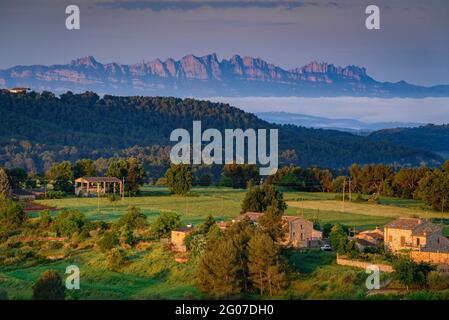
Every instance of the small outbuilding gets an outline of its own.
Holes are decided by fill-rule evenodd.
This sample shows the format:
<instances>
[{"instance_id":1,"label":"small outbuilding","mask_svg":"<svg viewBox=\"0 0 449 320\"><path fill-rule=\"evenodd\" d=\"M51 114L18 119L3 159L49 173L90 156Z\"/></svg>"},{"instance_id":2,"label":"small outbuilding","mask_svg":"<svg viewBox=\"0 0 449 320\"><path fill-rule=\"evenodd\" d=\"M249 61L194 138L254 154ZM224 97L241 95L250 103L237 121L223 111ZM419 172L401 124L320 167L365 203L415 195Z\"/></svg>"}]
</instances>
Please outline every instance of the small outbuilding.
<instances>
[{"instance_id":1,"label":"small outbuilding","mask_svg":"<svg viewBox=\"0 0 449 320\"><path fill-rule=\"evenodd\" d=\"M120 195L124 196L124 187L123 182L119 179L115 177L81 177L75 180L75 194L78 196L84 196L86 197L111 193L115 193L119 192Z\"/></svg>"},{"instance_id":2,"label":"small outbuilding","mask_svg":"<svg viewBox=\"0 0 449 320\"><path fill-rule=\"evenodd\" d=\"M172 250L178 252L186 252L187 248L184 241L187 235L193 230L193 226L192 225L188 225L188 226L181 228L176 229L171 231L171 242L170 240Z\"/></svg>"}]
</instances>

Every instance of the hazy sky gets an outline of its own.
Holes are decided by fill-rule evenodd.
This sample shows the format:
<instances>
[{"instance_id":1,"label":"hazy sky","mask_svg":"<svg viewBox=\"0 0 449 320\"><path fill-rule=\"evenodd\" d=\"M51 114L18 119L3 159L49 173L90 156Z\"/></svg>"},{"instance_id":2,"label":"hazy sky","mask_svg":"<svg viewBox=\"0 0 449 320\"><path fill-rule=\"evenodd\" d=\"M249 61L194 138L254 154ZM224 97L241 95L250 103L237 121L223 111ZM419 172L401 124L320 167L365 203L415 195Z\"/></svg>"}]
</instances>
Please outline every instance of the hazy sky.
<instances>
[{"instance_id":1,"label":"hazy sky","mask_svg":"<svg viewBox=\"0 0 449 320\"><path fill-rule=\"evenodd\" d=\"M135 63L144 60L172 57L177 59L188 54L203 55L214 52L221 58L228 58L234 54L256 56L285 68L290 68L303 65L312 60L324 61L340 65L354 64L366 67L369 74L381 81L396 81L403 80L422 85L449 84L449 0L359 0L333 1L213 0L172 1L82 0L0 0L0 69L20 64L64 64L77 57L93 55L101 62ZM81 9L81 31L68 31L65 27L65 6L76 3ZM365 28L365 7L369 4L377 4L381 9L381 30L371 32Z\"/></svg>"},{"instance_id":2,"label":"hazy sky","mask_svg":"<svg viewBox=\"0 0 449 320\"><path fill-rule=\"evenodd\" d=\"M398 122L421 123L445 124L449 123L449 98L426 98L422 99L400 98L385 99L381 98L353 97L327 97L315 98L293 97L209 97L207 99L213 101L225 102L249 112L256 113L256 112L279 111L317 116L336 119L355 119L361 121L370 123L379 122Z\"/></svg>"}]
</instances>

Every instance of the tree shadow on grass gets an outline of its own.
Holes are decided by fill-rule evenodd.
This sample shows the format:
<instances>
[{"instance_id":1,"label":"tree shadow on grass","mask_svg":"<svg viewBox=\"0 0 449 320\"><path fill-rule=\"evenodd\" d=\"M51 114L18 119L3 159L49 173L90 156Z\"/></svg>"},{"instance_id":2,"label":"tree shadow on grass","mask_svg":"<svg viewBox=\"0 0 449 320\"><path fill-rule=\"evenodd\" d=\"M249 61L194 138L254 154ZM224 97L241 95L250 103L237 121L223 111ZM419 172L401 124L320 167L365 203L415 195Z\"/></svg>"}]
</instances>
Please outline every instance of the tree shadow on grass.
<instances>
[{"instance_id":1,"label":"tree shadow on grass","mask_svg":"<svg viewBox=\"0 0 449 320\"><path fill-rule=\"evenodd\" d=\"M310 250L303 252L299 250L292 249L288 249L283 252L283 254L286 258L290 267L296 271L303 273L312 273L318 268L325 265L329 265L335 262L336 257L335 253L331 252L324 252L317 250Z\"/></svg>"}]
</instances>

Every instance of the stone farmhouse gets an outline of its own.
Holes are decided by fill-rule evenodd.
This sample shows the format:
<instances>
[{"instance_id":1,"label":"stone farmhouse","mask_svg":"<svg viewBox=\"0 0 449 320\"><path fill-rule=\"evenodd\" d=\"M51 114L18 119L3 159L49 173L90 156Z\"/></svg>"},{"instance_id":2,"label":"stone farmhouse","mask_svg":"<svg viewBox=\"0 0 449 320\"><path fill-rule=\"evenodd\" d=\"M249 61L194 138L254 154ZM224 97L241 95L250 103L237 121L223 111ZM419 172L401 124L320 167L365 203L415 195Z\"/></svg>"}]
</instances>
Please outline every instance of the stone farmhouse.
<instances>
[{"instance_id":1,"label":"stone farmhouse","mask_svg":"<svg viewBox=\"0 0 449 320\"><path fill-rule=\"evenodd\" d=\"M285 224L286 233L282 242L281 243L282 245L295 247L300 248L305 248L310 247L317 246L322 237L322 233L318 231L313 229L313 223L310 221L301 217L291 216L282 216ZM262 217L264 213L256 212L248 212L241 215L235 220L240 221L246 218L255 223Z\"/></svg>"},{"instance_id":2,"label":"stone farmhouse","mask_svg":"<svg viewBox=\"0 0 449 320\"><path fill-rule=\"evenodd\" d=\"M279 243L285 246L289 246L297 248L302 248L315 247L320 245L322 238L322 232L313 229L313 223L306 219L294 216L283 216L283 221L284 219L286 233L283 240ZM186 252L187 250L185 243L185 239L190 232L194 229L192 225L188 225L185 227L176 229L171 231L170 244L172 250L176 252ZM248 212L241 215L234 220L228 222L220 221L216 223L219 229L225 230L233 223L241 221L246 218L256 224L258 220L262 217L264 213L254 212Z\"/></svg>"},{"instance_id":3,"label":"stone farmhouse","mask_svg":"<svg viewBox=\"0 0 449 320\"><path fill-rule=\"evenodd\" d=\"M385 250L390 252L411 251L440 252L449 252L449 239L443 236L441 227L427 220L416 218L399 218L389 223L384 226L384 240Z\"/></svg>"},{"instance_id":4,"label":"stone farmhouse","mask_svg":"<svg viewBox=\"0 0 449 320\"><path fill-rule=\"evenodd\" d=\"M382 247L384 243L384 233L383 229L376 227L376 229L363 231L354 236L353 240L355 241L357 246L360 251L365 251L365 249L369 248L373 248Z\"/></svg>"}]
</instances>

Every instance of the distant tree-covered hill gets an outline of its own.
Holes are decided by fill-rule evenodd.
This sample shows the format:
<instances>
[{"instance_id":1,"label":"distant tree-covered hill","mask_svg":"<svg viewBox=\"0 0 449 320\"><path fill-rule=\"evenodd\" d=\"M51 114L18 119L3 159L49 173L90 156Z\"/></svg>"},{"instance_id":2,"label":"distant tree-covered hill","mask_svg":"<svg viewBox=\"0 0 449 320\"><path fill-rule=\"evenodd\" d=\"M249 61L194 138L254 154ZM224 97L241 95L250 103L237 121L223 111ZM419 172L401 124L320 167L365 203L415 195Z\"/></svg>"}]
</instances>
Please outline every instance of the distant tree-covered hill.
<instances>
[{"instance_id":1,"label":"distant tree-covered hill","mask_svg":"<svg viewBox=\"0 0 449 320\"><path fill-rule=\"evenodd\" d=\"M369 135L369 138L374 141L386 141L395 144L429 151L437 153L441 155L445 158L449 158L449 124L441 125L435 125L429 124L429 125L413 128L403 128L387 129L374 132Z\"/></svg>"},{"instance_id":2,"label":"distant tree-covered hill","mask_svg":"<svg viewBox=\"0 0 449 320\"><path fill-rule=\"evenodd\" d=\"M304 167L313 166L336 168L346 167L353 163L379 163L409 165L416 165L423 163L430 165L438 164L443 160L437 154L414 147L398 146L388 142L379 141L338 131L311 129L289 125L275 125L262 120L253 115L225 104L189 99L181 99L169 97L129 97L105 96L101 98L93 92L86 92L82 94L65 93L58 97L49 92L20 94L14 94L4 90L0 92L0 165L11 167L23 167L35 171L42 171L53 161L72 160L83 158L118 157L138 153L143 156L150 155L154 162L167 161L170 143L169 139L171 131L177 128L184 128L190 131L194 120L201 120L203 129L215 128L221 131L227 128L279 129L280 164L296 164Z\"/></svg>"}]
</instances>

